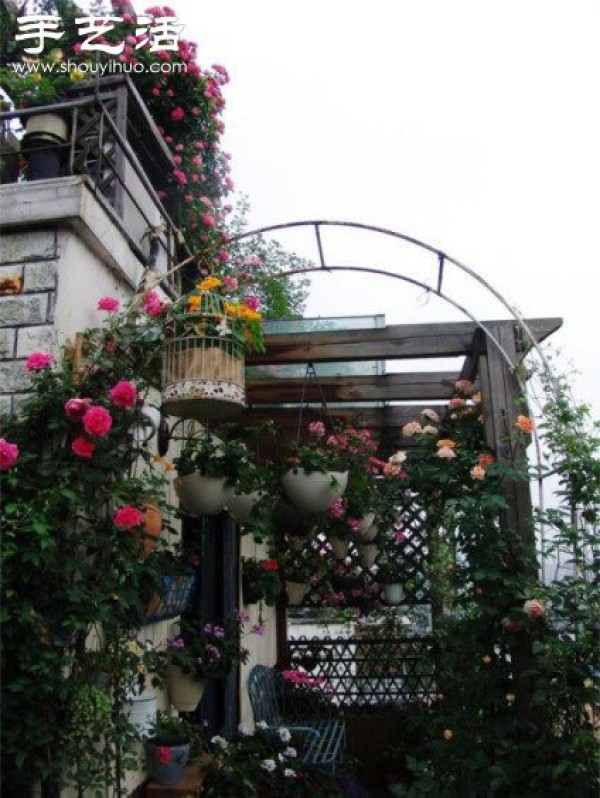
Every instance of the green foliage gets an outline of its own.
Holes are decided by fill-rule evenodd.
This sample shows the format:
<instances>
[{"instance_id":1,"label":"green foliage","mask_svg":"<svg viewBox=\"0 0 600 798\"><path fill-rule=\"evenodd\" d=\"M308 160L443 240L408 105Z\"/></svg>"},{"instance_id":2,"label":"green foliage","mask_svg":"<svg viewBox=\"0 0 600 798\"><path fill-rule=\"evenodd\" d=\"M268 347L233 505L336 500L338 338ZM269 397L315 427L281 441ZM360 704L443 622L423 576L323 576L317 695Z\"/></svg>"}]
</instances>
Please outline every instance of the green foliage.
<instances>
[{"instance_id":1,"label":"green foliage","mask_svg":"<svg viewBox=\"0 0 600 798\"><path fill-rule=\"evenodd\" d=\"M147 738L147 741L155 745L171 747L192 743L199 735L199 725L191 723L183 717L169 712L158 712L157 717L150 727Z\"/></svg>"},{"instance_id":2,"label":"green foliage","mask_svg":"<svg viewBox=\"0 0 600 798\"><path fill-rule=\"evenodd\" d=\"M126 691L135 685L142 655L128 652L128 633L142 615L149 593L159 590L165 565L162 540L153 540L157 548L149 557L143 548L145 506L152 503L167 517L170 509L162 499L164 476L156 469L151 451L136 432L144 422L143 404L157 378L156 343L160 322L132 309L111 317L105 328L85 331L83 360L77 362L67 355L54 367L32 372L32 391L17 416L4 420L3 435L21 451L17 463L3 475L2 596L3 778L8 785L26 778L60 782L65 774L81 789L98 784L117 785L131 759L134 737L122 712ZM86 705L92 707L96 720L87 729L99 745L87 747L85 756L79 751L86 738L78 732ZM110 429L90 428L87 417L91 407L113 421ZM93 687L98 683L111 699L111 722L104 725L106 702ZM83 456L77 454L75 442L84 439L92 448ZM114 393L117 384L129 383L123 399ZM120 510L129 515L130 525L117 525ZM90 650L93 639L98 652ZM75 753L80 762L70 762Z\"/></svg>"},{"instance_id":3,"label":"green foliage","mask_svg":"<svg viewBox=\"0 0 600 798\"><path fill-rule=\"evenodd\" d=\"M547 381L548 398L542 427L551 467L560 475L560 505L539 516L551 543L545 552L572 566L572 575L545 586L536 579L537 564L515 529L508 527L504 517L506 484L528 477L523 467L497 463L484 445L480 401L462 386L463 403L457 402L443 422L432 422L427 432L412 430L420 442L420 457L408 467L411 487L426 508L432 549L429 571L438 610L446 609L435 628L431 667L435 667L438 697L413 718L423 744L418 752L406 750L411 777L395 789L395 795L461 798L466 795L509 795L518 798L545 798L552 795L592 796L597 793L598 742L592 723L592 708L598 704L598 617L600 613L598 567L591 554L598 540L586 519L595 520L600 497L595 426L586 423L588 408L574 406L564 379ZM447 451L440 457L440 438Z\"/></svg>"},{"instance_id":4,"label":"green foliage","mask_svg":"<svg viewBox=\"0 0 600 798\"><path fill-rule=\"evenodd\" d=\"M282 584L279 572L279 565L277 559L269 559L243 558L242 563L242 579L244 603L254 603L263 602L270 606L274 605L282 589Z\"/></svg>"}]
</instances>

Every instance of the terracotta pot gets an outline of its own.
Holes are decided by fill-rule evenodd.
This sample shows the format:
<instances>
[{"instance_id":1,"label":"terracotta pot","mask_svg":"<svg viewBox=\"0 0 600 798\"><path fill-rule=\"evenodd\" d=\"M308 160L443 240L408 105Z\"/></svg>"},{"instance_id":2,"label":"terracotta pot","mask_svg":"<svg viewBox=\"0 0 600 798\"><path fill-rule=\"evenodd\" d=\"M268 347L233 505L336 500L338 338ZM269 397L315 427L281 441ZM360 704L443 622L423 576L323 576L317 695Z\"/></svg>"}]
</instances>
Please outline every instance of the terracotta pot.
<instances>
[{"instance_id":1,"label":"terracotta pot","mask_svg":"<svg viewBox=\"0 0 600 798\"><path fill-rule=\"evenodd\" d=\"M302 583L290 581L285 582L288 599L288 604L293 605L300 605L309 590L310 584L308 583Z\"/></svg>"},{"instance_id":2,"label":"terracotta pot","mask_svg":"<svg viewBox=\"0 0 600 798\"><path fill-rule=\"evenodd\" d=\"M145 534L142 543L142 551L140 555L141 559L145 560L156 547L158 538L160 537L163 527L163 515L155 504L148 503L143 505L145 513L144 528Z\"/></svg>"},{"instance_id":3,"label":"terracotta pot","mask_svg":"<svg viewBox=\"0 0 600 798\"><path fill-rule=\"evenodd\" d=\"M191 712L196 709L204 693L207 683L207 679L197 679L183 672L179 666L170 663L167 668L167 686L170 703L179 711Z\"/></svg>"},{"instance_id":4,"label":"terracotta pot","mask_svg":"<svg viewBox=\"0 0 600 798\"><path fill-rule=\"evenodd\" d=\"M307 473L301 468L290 469L283 477L282 483L288 497L298 511L305 514L312 514L325 512L336 500L342 496L347 486L348 478L348 472L315 472Z\"/></svg>"},{"instance_id":5,"label":"terracotta pot","mask_svg":"<svg viewBox=\"0 0 600 798\"><path fill-rule=\"evenodd\" d=\"M224 510L233 493L233 487L227 487L225 477L216 477L201 475L198 471L181 477L174 480L175 490L185 511L191 516L205 516L217 515Z\"/></svg>"}]
</instances>

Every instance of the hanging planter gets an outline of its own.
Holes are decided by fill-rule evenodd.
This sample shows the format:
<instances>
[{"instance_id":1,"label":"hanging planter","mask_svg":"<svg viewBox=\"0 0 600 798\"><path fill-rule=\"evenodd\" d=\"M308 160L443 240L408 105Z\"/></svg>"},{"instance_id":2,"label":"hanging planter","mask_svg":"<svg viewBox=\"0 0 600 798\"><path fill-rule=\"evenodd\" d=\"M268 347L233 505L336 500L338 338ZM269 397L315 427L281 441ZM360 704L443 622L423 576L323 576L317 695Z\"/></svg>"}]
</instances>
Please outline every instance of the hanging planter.
<instances>
[{"instance_id":1,"label":"hanging planter","mask_svg":"<svg viewBox=\"0 0 600 798\"><path fill-rule=\"evenodd\" d=\"M68 125L66 120L59 114L45 112L28 116L26 124L26 132L22 140L21 148L26 164L25 174L28 181L59 177L62 173L67 151Z\"/></svg>"},{"instance_id":2,"label":"hanging planter","mask_svg":"<svg viewBox=\"0 0 600 798\"><path fill-rule=\"evenodd\" d=\"M349 541L345 539L334 536L330 536L328 539L329 544L335 558L339 560L344 560L348 556L349 548Z\"/></svg>"},{"instance_id":3,"label":"hanging planter","mask_svg":"<svg viewBox=\"0 0 600 798\"><path fill-rule=\"evenodd\" d=\"M142 692L140 695L129 694L126 699L125 715L128 721L136 728L137 732L140 736L147 736L157 717L157 696L153 693Z\"/></svg>"},{"instance_id":4,"label":"hanging planter","mask_svg":"<svg viewBox=\"0 0 600 798\"><path fill-rule=\"evenodd\" d=\"M180 417L199 420L228 418L242 411L245 403L245 348L261 349L263 336L260 314L246 304L231 300L222 295L223 283L219 278L211 276L201 281L193 290L176 302L172 310L173 325L167 334L163 357L162 396L164 413Z\"/></svg>"},{"instance_id":5,"label":"hanging planter","mask_svg":"<svg viewBox=\"0 0 600 798\"><path fill-rule=\"evenodd\" d=\"M289 581L285 582L288 604L293 606L300 605L308 592L310 585L308 582L305 583Z\"/></svg>"},{"instance_id":6,"label":"hanging planter","mask_svg":"<svg viewBox=\"0 0 600 798\"><path fill-rule=\"evenodd\" d=\"M348 480L348 472L326 472L315 471L308 473L302 468L295 468L290 470L283 476L282 483L287 496L297 510L305 514L325 512L336 500L342 496L346 488Z\"/></svg>"},{"instance_id":7,"label":"hanging planter","mask_svg":"<svg viewBox=\"0 0 600 798\"><path fill-rule=\"evenodd\" d=\"M178 497L186 513L193 516L208 516L217 515L223 511L228 503L233 493L233 488L228 486L226 477L219 477L207 476L196 472L176 478L173 483Z\"/></svg>"},{"instance_id":8,"label":"hanging planter","mask_svg":"<svg viewBox=\"0 0 600 798\"><path fill-rule=\"evenodd\" d=\"M170 702L176 710L183 712L191 712L196 709L203 696L207 683L207 679L198 679L184 673L180 666L170 663L167 668L167 688Z\"/></svg>"},{"instance_id":9,"label":"hanging planter","mask_svg":"<svg viewBox=\"0 0 600 798\"><path fill-rule=\"evenodd\" d=\"M263 491L253 491L249 493L232 493L228 499L227 504L227 509L237 523L242 524L246 523L254 507L265 494Z\"/></svg>"},{"instance_id":10,"label":"hanging planter","mask_svg":"<svg viewBox=\"0 0 600 798\"><path fill-rule=\"evenodd\" d=\"M369 568L374 565L379 553L379 546L373 543L368 543L366 544L362 544L358 546L359 560L361 564L364 568Z\"/></svg>"},{"instance_id":11,"label":"hanging planter","mask_svg":"<svg viewBox=\"0 0 600 798\"><path fill-rule=\"evenodd\" d=\"M398 582L394 583L385 583L383 586L383 595L385 603L391 605L399 605L404 598L404 592L402 584Z\"/></svg>"}]
</instances>

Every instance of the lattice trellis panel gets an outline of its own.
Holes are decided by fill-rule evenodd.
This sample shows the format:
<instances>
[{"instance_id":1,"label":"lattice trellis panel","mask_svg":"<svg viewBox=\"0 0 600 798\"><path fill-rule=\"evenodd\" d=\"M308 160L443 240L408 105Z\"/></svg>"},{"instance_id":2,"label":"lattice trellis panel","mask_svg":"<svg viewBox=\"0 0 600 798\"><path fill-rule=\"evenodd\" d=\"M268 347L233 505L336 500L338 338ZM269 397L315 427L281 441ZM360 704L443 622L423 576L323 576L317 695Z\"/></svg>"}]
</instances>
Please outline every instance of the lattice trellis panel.
<instances>
[{"instance_id":1,"label":"lattice trellis panel","mask_svg":"<svg viewBox=\"0 0 600 798\"><path fill-rule=\"evenodd\" d=\"M296 565L303 560L310 561L312 575L309 589L300 607L356 607L364 609L372 609L383 602L382 586L378 577L379 553L371 566L365 563L362 547L350 543L345 557L343 550L337 553L325 534L313 533L307 544L302 538L291 538L291 551L296 545L299 550L293 556L293 561ZM402 563L404 575L402 580L404 591L403 604L426 604L430 602L429 585L426 574L426 564L429 550L425 514L415 503L409 503L398 512L399 521L397 527L404 534Z\"/></svg>"},{"instance_id":2,"label":"lattice trellis panel","mask_svg":"<svg viewBox=\"0 0 600 798\"><path fill-rule=\"evenodd\" d=\"M376 632L365 631L351 638L307 637L292 638L287 641L287 651L290 668L301 668L314 677L322 679L322 688L335 704L344 707L403 702L416 699L424 700L435 693L435 688L431 652L432 642L427 638L376 637Z\"/></svg>"}]
</instances>

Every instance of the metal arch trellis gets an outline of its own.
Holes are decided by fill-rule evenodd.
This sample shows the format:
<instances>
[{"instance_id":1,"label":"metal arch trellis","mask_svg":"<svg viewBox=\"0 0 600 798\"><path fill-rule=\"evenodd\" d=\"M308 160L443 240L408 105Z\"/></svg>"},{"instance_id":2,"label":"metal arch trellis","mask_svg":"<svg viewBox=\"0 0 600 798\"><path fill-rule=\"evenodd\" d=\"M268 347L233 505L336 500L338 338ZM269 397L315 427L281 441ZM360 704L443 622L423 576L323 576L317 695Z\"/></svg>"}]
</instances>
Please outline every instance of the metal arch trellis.
<instances>
[{"instance_id":1,"label":"metal arch trellis","mask_svg":"<svg viewBox=\"0 0 600 798\"><path fill-rule=\"evenodd\" d=\"M336 220L316 220L312 219L281 223L260 227L231 236L223 243L231 245L269 233L298 228L310 228L314 231L319 259L318 265L278 272L278 277L285 278L314 273L345 271L367 273L400 280L433 294L448 303L474 323L497 350L513 373L523 395L537 402L537 398L529 391L521 361L515 363L489 328L467 308L443 291L445 267L451 265L468 276L480 285L512 315L524 338L538 357L548 384L553 392L558 393L558 384L551 367L534 334L519 311L496 289L473 269L440 249L412 236L384 227L362 223ZM434 286L403 273L381 268L346 265L331 265L327 263L321 232L322 228L344 228L369 232L405 242L432 254L437 260L437 284ZM146 271L142 280L147 288L164 281L185 267L199 260L204 253L196 252L178 263L165 274L160 275ZM537 478L538 507L542 512L545 507L541 444L536 426L533 431ZM543 553L545 543L542 529L541 545Z\"/></svg>"}]
</instances>

